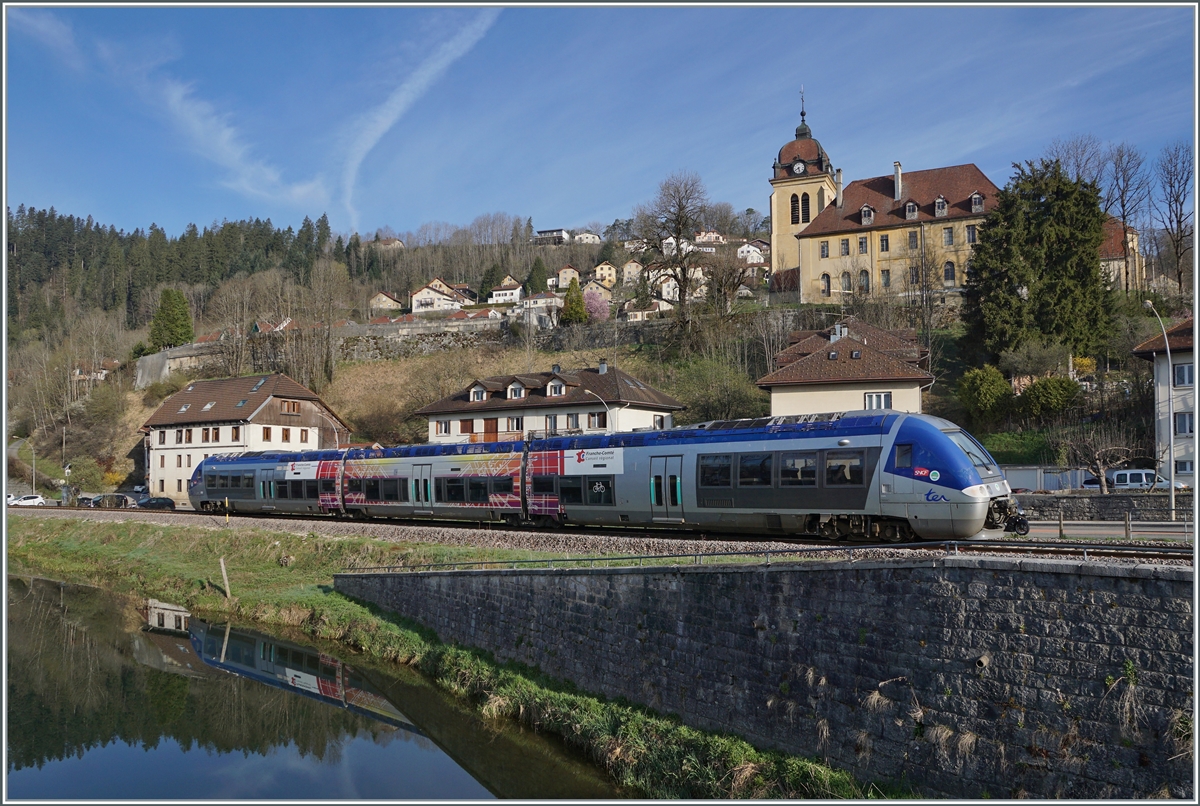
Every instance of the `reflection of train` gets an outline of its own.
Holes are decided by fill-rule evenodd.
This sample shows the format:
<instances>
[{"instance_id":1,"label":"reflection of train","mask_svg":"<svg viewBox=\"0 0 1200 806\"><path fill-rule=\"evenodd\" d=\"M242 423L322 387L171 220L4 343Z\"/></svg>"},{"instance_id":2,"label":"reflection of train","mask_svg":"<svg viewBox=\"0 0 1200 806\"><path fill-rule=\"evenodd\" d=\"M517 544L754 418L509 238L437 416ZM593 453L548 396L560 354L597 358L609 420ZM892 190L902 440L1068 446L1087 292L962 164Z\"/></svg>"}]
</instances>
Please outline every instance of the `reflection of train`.
<instances>
[{"instance_id":1,"label":"reflection of train","mask_svg":"<svg viewBox=\"0 0 1200 806\"><path fill-rule=\"evenodd\" d=\"M950 421L928 416L884 410L829 415L715 422L660 431L560 437L513 442L426 445L291 453L254 452L205 458L188 483L192 506L201 511L271 512L536 523L696 529L887 540L968 538L984 532L1027 528L998 464L976 440Z\"/></svg>"},{"instance_id":2,"label":"reflection of train","mask_svg":"<svg viewBox=\"0 0 1200 806\"><path fill-rule=\"evenodd\" d=\"M189 625L190 642L197 656L206 664L218 669L301 694L419 734L424 735L393 704L377 691L353 668L334 657L271 637L227 625L214 625L192 618Z\"/></svg>"}]
</instances>

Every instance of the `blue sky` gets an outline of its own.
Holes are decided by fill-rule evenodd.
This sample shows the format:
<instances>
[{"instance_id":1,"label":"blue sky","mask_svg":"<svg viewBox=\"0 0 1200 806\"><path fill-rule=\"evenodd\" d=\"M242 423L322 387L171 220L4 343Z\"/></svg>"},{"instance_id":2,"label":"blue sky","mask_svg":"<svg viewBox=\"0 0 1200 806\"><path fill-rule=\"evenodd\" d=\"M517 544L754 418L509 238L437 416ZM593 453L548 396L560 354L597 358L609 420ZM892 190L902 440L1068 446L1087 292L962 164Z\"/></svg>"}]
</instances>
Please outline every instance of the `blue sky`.
<instances>
[{"instance_id":1,"label":"blue sky","mask_svg":"<svg viewBox=\"0 0 1200 806\"><path fill-rule=\"evenodd\" d=\"M974 162L999 186L1009 180L1012 162L1036 158L1054 138L1089 133L1106 142L1132 142L1152 159L1167 142L1194 141L1196 22L1192 6L836 7L67 7L5 6L5 203L54 208L128 230L156 223L175 236L187 225L259 217L284 227L327 213L335 233L415 230L426 221L466 224L480 214L502 212L533 218L535 228L577 227L627 216L674 170L697 171L713 199L766 212L772 161L799 123L799 88L805 86L808 124L848 180L890 173L896 159L909 171Z\"/></svg>"}]
</instances>

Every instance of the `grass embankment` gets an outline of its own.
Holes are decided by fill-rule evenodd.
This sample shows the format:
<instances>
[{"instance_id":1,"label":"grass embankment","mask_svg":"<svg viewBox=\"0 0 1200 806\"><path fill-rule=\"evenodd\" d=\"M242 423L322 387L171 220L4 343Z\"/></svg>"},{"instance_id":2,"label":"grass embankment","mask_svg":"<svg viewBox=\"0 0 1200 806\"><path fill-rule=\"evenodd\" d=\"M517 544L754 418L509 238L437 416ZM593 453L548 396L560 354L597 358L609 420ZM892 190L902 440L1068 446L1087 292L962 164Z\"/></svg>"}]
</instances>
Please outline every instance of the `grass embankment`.
<instances>
[{"instance_id":1,"label":"grass embankment","mask_svg":"<svg viewBox=\"0 0 1200 806\"><path fill-rule=\"evenodd\" d=\"M487 653L443 644L419 625L338 594L332 588L332 574L348 567L465 561L529 559L528 552L418 544L384 543L366 538L326 538L244 529L221 530L10 515L7 520L9 572L34 573L65 581L90 584L137 596L147 596L184 605L197 615L300 629L314 638L337 641L375 659L411 665L445 688L473 702L486 716L515 718L540 731L556 734L607 770L619 784L645 796L659 798L789 797L818 798L861 798L884 793L858 785L850 775L807 759L757 749L737 737L704 733L640 707L597 699L525 666L498 663ZM225 557L232 597L224 597L219 562Z\"/></svg>"}]
</instances>

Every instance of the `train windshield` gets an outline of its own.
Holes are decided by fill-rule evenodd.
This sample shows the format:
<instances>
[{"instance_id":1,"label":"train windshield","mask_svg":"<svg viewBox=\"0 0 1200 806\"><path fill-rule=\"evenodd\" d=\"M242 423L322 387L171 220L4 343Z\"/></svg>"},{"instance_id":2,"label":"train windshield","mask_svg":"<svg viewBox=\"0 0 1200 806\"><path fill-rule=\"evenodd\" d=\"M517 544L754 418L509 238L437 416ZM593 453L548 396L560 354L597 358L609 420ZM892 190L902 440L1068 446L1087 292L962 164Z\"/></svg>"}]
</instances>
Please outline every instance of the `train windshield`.
<instances>
[{"instance_id":1,"label":"train windshield","mask_svg":"<svg viewBox=\"0 0 1200 806\"><path fill-rule=\"evenodd\" d=\"M997 473L997 467L995 461L986 450L971 437L962 431L946 432L950 440L963 450L974 466L985 470L990 474Z\"/></svg>"}]
</instances>

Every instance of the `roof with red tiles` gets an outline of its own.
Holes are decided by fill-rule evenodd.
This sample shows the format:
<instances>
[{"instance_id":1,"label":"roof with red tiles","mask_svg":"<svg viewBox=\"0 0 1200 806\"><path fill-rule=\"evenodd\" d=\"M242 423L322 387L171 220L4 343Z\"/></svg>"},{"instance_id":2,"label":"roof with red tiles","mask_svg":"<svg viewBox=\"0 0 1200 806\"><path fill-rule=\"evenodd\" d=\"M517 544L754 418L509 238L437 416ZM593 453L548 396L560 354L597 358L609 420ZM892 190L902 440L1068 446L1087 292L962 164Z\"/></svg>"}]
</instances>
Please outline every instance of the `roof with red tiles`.
<instances>
[{"instance_id":1,"label":"roof with red tiles","mask_svg":"<svg viewBox=\"0 0 1200 806\"><path fill-rule=\"evenodd\" d=\"M476 380L457 393L418 409L415 413L420 415L480 413L491 413L523 409L580 405L596 405L598 395L607 406L628 404L642 408L670 411L683 409L678 400L609 365L602 375L598 369L590 368L558 373L549 372L496 376ZM502 396L513 381L520 381L527 389L527 396L515 399L508 399ZM557 396L547 396L546 389L550 381L556 377L564 382L565 394ZM470 401L470 389L477 384L481 385L490 392L483 401Z\"/></svg>"},{"instance_id":2,"label":"roof with red tiles","mask_svg":"<svg viewBox=\"0 0 1200 806\"><path fill-rule=\"evenodd\" d=\"M1194 334L1194 318L1189 318L1184 321L1167 328L1170 349L1174 352L1189 352L1193 350ZM1153 360L1155 354L1165 352L1166 347L1161 330L1158 334L1136 346L1131 354L1147 360Z\"/></svg>"},{"instance_id":3,"label":"roof with red tiles","mask_svg":"<svg viewBox=\"0 0 1200 806\"><path fill-rule=\"evenodd\" d=\"M1125 240L1124 233L1125 229L1120 220L1110 215L1106 219L1103 224L1103 239L1100 246L1100 259L1104 261L1124 259L1125 255L1123 244ZM1136 228L1130 227L1130 233L1137 233Z\"/></svg>"},{"instance_id":4,"label":"roof with red tiles","mask_svg":"<svg viewBox=\"0 0 1200 806\"><path fill-rule=\"evenodd\" d=\"M816 216L802 234L804 238L827 234L863 231L922 223L950 221L984 215L972 212L971 197L976 191L982 195L984 214L994 207L999 190L974 163L957 166L901 173L901 200L894 200L895 175L889 174L852 182L843 189L843 205L830 204ZM935 201L941 196L947 200L947 210L944 216L935 215ZM874 211L873 223L864 226L861 209L868 204ZM907 220L905 208L909 200L918 204L916 220Z\"/></svg>"},{"instance_id":5,"label":"roof with red tiles","mask_svg":"<svg viewBox=\"0 0 1200 806\"><path fill-rule=\"evenodd\" d=\"M822 349L788 364L758 380L755 384L764 388L794 385L852 383L887 381L904 381L933 382L934 376L906 361L896 358L847 336L827 345Z\"/></svg>"},{"instance_id":6,"label":"roof with red tiles","mask_svg":"<svg viewBox=\"0 0 1200 806\"><path fill-rule=\"evenodd\" d=\"M247 421L271 397L314 401L343 426L348 428L334 412L313 392L281 372L221 379L192 381L187 387L168 398L143 425L143 429L162 426Z\"/></svg>"}]
</instances>

